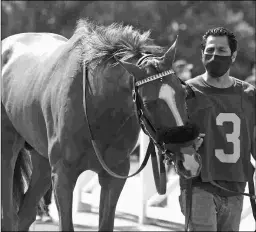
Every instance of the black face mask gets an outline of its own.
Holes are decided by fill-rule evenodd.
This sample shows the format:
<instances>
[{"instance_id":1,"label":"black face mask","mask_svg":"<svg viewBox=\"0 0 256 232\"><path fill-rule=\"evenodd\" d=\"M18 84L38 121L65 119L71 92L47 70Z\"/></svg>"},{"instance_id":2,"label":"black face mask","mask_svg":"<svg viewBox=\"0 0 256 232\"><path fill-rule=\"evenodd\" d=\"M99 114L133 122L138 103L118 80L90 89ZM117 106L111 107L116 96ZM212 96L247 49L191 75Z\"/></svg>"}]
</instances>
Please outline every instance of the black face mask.
<instances>
[{"instance_id":1,"label":"black face mask","mask_svg":"<svg viewBox=\"0 0 256 232\"><path fill-rule=\"evenodd\" d=\"M203 54L202 59L203 64L205 68L210 75L211 77L216 78L221 76L225 74L231 66L232 62L231 56L221 56L217 55Z\"/></svg>"}]
</instances>

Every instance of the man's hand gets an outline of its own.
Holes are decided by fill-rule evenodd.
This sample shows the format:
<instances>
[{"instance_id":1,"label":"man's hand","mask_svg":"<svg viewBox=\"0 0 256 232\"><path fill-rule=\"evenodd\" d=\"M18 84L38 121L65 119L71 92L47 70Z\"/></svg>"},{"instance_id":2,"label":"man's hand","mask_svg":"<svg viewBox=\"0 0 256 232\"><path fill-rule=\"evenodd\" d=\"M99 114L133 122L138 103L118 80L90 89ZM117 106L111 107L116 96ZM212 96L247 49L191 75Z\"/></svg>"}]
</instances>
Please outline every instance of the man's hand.
<instances>
[{"instance_id":1,"label":"man's hand","mask_svg":"<svg viewBox=\"0 0 256 232\"><path fill-rule=\"evenodd\" d=\"M180 150L181 153L189 155L193 155L199 148L202 145L203 141L203 136L204 138L205 134L199 134L199 135L194 141L192 145L185 147L181 147Z\"/></svg>"}]
</instances>

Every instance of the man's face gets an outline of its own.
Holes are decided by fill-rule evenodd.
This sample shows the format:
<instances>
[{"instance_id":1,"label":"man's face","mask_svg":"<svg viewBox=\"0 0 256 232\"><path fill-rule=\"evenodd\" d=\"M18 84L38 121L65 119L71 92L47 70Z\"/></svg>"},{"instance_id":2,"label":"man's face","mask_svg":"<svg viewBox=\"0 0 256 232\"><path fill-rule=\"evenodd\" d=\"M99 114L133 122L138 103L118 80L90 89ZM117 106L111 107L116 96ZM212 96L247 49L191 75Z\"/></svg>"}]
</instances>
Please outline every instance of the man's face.
<instances>
[{"instance_id":1,"label":"man's face","mask_svg":"<svg viewBox=\"0 0 256 232\"><path fill-rule=\"evenodd\" d=\"M235 60L237 55L237 51L233 52L232 57L231 54L231 49L230 49L227 36L209 36L206 41L205 48L203 52L202 50L202 54L206 54L224 56L231 56L232 62L232 64Z\"/></svg>"},{"instance_id":2,"label":"man's face","mask_svg":"<svg viewBox=\"0 0 256 232\"><path fill-rule=\"evenodd\" d=\"M207 71L208 74L213 78L217 78L222 76L228 72L232 63L234 62L237 54L236 50L232 55L231 53L231 49L230 49L227 36L209 36L206 41L205 48L203 52L202 50L202 61L204 66Z\"/></svg>"}]
</instances>

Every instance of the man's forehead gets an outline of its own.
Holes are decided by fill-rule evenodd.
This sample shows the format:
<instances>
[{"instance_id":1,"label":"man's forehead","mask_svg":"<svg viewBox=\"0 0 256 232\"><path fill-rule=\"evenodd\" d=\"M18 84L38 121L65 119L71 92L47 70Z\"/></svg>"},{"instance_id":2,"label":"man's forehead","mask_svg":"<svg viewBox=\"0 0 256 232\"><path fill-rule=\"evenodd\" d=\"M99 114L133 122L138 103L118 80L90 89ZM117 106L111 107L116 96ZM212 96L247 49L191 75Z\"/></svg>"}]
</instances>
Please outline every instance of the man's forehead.
<instances>
[{"instance_id":1,"label":"man's forehead","mask_svg":"<svg viewBox=\"0 0 256 232\"><path fill-rule=\"evenodd\" d=\"M206 47L229 47L228 40L226 36L209 36L206 41Z\"/></svg>"}]
</instances>

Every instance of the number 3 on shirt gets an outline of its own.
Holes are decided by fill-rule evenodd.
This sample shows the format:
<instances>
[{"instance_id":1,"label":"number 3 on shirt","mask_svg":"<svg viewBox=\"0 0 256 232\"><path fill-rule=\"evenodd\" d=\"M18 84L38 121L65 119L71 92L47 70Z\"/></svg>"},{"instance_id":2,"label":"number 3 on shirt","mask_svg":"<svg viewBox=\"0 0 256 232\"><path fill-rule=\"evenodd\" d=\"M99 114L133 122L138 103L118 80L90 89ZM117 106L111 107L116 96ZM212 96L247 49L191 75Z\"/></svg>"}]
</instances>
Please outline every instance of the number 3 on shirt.
<instances>
[{"instance_id":1,"label":"number 3 on shirt","mask_svg":"<svg viewBox=\"0 0 256 232\"><path fill-rule=\"evenodd\" d=\"M223 149L215 149L215 155L221 162L226 163L236 163L240 156L240 138L239 140L240 132L241 121L240 118L234 113L220 113L216 118L216 123L218 126L222 126L224 122L232 122L233 126L233 132L229 134L226 134L227 141L233 143L233 154L225 154Z\"/></svg>"}]
</instances>

